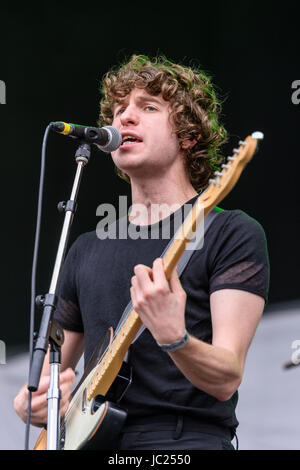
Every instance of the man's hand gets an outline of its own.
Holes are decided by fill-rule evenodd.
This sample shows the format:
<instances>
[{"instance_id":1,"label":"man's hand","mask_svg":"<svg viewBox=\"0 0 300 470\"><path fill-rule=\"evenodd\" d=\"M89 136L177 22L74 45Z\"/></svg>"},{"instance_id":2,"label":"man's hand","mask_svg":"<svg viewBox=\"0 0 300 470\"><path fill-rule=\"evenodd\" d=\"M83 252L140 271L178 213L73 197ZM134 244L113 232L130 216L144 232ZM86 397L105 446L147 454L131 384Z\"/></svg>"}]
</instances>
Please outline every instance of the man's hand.
<instances>
[{"instance_id":1,"label":"man's hand","mask_svg":"<svg viewBox=\"0 0 300 470\"><path fill-rule=\"evenodd\" d=\"M39 385L38 391L32 393L31 408L31 424L40 427L44 426L47 422L47 413L48 409L47 398L47 393L50 381L50 376L42 376ZM61 392L60 409L60 415L63 416L67 410L69 403L70 393L75 377L73 369L69 368L60 373L60 388ZM14 400L14 408L16 412L25 423L26 423L28 399L29 392L27 388L27 383L20 390Z\"/></svg>"},{"instance_id":2,"label":"man's hand","mask_svg":"<svg viewBox=\"0 0 300 470\"><path fill-rule=\"evenodd\" d=\"M149 267L142 265L137 265L134 269L135 276L131 279L132 286L130 290L134 310L138 313L144 325L151 333L156 341L160 344L169 344L182 338L185 332L185 316L186 294L180 283L177 273L177 268L174 269L169 282L167 281L164 270L162 258L158 258L154 261L152 271Z\"/></svg>"}]
</instances>

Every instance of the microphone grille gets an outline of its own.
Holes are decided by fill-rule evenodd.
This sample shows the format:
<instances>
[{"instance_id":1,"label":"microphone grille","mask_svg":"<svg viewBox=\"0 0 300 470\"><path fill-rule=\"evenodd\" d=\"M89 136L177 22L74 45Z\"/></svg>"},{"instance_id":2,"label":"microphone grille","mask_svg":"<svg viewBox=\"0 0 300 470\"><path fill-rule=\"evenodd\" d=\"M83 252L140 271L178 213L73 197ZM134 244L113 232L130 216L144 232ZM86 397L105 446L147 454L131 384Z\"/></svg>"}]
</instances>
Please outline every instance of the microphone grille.
<instances>
[{"instance_id":1,"label":"microphone grille","mask_svg":"<svg viewBox=\"0 0 300 470\"><path fill-rule=\"evenodd\" d=\"M98 145L98 146L103 152L108 153L109 153L117 149L121 145L122 141L122 137L120 132L115 127L111 126L105 126L101 129L105 129L108 133L109 135L109 140L107 144L103 146Z\"/></svg>"}]
</instances>

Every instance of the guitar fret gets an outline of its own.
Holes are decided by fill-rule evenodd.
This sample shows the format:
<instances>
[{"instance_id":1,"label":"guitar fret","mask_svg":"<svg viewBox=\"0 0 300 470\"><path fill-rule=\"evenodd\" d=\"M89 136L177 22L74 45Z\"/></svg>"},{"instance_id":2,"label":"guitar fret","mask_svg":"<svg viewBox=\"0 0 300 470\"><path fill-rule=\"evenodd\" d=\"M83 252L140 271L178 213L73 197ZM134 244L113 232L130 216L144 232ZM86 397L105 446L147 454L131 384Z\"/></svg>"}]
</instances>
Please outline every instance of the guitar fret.
<instances>
[{"instance_id":1,"label":"guitar fret","mask_svg":"<svg viewBox=\"0 0 300 470\"><path fill-rule=\"evenodd\" d=\"M109 349L107 353L108 357L107 360L109 365L111 362L111 350Z\"/></svg>"},{"instance_id":2,"label":"guitar fret","mask_svg":"<svg viewBox=\"0 0 300 470\"><path fill-rule=\"evenodd\" d=\"M120 344L122 343L124 334L123 333L122 329L121 329L119 334L119 338Z\"/></svg>"},{"instance_id":3,"label":"guitar fret","mask_svg":"<svg viewBox=\"0 0 300 470\"><path fill-rule=\"evenodd\" d=\"M127 326L127 330L128 330L130 331L132 324L130 316L128 316L126 322Z\"/></svg>"}]
</instances>

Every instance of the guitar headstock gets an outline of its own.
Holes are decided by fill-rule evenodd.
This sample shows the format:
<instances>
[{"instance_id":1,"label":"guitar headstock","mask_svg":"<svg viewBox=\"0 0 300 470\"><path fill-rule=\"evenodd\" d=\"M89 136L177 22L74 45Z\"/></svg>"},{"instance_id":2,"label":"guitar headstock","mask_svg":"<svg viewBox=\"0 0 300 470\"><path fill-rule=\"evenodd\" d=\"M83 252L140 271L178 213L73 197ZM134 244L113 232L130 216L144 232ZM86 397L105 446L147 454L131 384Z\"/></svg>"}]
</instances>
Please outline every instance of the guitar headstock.
<instances>
[{"instance_id":1,"label":"guitar headstock","mask_svg":"<svg viewBox=\"0 0 300 470\"><path fill-rule=\"evenodd\" d=\"M227 157L227 161L221 165L221 171L216 171L214 174L215 177L209 180L209 185L199 198L206 214L208 212L217 204L230 192L238 180L243 169L247 163L251 160L257 149L258 141L261 141L264 137L262 132L257 131L253 133L244 140L239 141L239 146L233 149L232 155Z\"/></svg>"}]
</instances>

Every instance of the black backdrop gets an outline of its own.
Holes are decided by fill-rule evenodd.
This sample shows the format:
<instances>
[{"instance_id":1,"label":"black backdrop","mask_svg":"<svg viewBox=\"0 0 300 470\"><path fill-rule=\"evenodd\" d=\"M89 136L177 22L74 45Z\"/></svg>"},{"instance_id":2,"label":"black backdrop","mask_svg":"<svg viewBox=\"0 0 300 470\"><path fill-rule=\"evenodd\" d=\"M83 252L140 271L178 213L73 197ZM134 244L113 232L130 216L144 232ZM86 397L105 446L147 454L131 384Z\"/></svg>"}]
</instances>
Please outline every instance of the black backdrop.
<instances>
[{"instance_id":1,"label":"black backdrop","mask_svg":"<svg viewBox=\"0 0 300 470\"><path fill-rule=\"evenodd\" d=\"M270 304L299 299L298 203L299 179L299 128L300 106L292 103L292 82L300 78L298 21L299 15L294 3L275 4L269 1L229 2L224 1L171 4L160 2L86 2L76 6L69 2L41 1L38 5L23 3L1 6L1 44L0 79L6 83L6 105L0 105L0 136L2 205L1 218L2 224L1 317L0 338L6 342L7 354L28 342L31 268L36 217L41 148L44 131L49 122L58 120L93 125L97 123L100 79L107 69L134 53L153 55L161 52L174 61L197 65L211 74L224 99L223 121L230 134L230 140L223 150L228 155L238 141L257 129L263 131L265 138L259 152L247 166L235 189L220 205L225 208L240 208L255 218L264 226L268 240L271 266ZM77 147L72 139L51 133L48 143L44 206L37 288L38 293L47 293L63 218L57 213L56 203L69 197L75 169L74 154ZM119 194L130 196L129 186L115 176L110 158L94 150L91 161L85 171L79 197L79 207L73 224L70 242L81 232L95 229L97 222L96 207L104 201L117 205Z\"/></svg>"}]
</instances>

